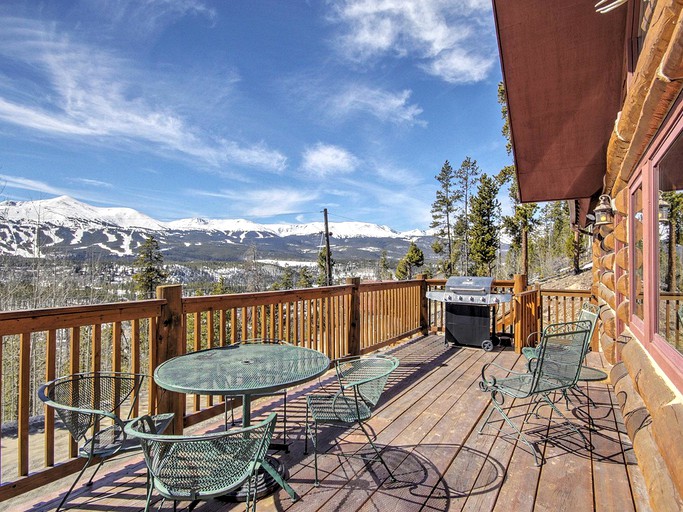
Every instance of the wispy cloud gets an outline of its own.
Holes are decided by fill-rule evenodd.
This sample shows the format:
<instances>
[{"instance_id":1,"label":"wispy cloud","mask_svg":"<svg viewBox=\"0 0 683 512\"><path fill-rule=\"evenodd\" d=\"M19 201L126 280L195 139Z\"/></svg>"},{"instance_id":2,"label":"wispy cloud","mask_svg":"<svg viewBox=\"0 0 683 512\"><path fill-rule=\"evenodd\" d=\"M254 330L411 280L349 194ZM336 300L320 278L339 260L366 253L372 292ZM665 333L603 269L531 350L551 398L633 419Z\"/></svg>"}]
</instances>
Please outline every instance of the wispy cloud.
<instances>
[{"instance_id":1,"label":"wispy cloud","mask_svg":"<svg viewBox=\"0 0 683 512\"><path fill-rule=\"evenodd\" d=\"M423 111L418 105L409 103L411 91L405 90L398 92L392 92L363 85L350 85L329 100L331 112L339 116L347 116L353 113L369 113L382 121L397 124L402 124L426 126L427 122L418 118Z\"/></svg>"},{"instance_id":2,"label":"wispy cloud","mask_svg":"<svg viewBox=\"0 0 683 512\"><path fill-rule=\"evenodd\" d=\"M86 178L69 178L70 182L87 186L101 188L105 188L109 189L114 187L114 185L110 183L98 180Z\"/></svg>"},{"instance_id":3,"label":"wispy cloud","mask_svg":"<svg viewBox=\"0 0 683 512\"><path fill-rule=\"evenodd\" d=\"M302 157L302 169L309 174L321 178L332 175L352 173L358 165L358 159L352 154L343 148L333 145L318 143L315 145L305 150Z\"/></svg>"},{"instance_id":4,"label":"wispy cloud","mask_svg":"<svg viewBox=\"0 0 683 512\"><path fill-rule=\"evenodd\" d=\"M316 191L296 189L285 187L242 191L232 190L222 190L216 191L192 190L189 194L200 196L227 199L231 201L231 208L235 211L239 211L241 215L249 217L265 217L299 213L309 204L317 199L320 195Z\"/></svg>"},{"instance_id":5,"label":"wispy cloud","mask_svg":"<svg viewBox=\"0 0 683 512\"><path fill-rule=\"evenodd\" d=\"M72 41L69 37L35 21L0 17L0 56L10 59L17 65L34 68L35 86L42 93L35 98L22 93L23 84L13 83L11 77L5 77L0 83L0 120L39 134L73 138L77 141L119 147L127 145L137 146L169 157L186 158L214 167L234 164L251 166L278 172L286 168L286 157L281 152L268 148L266 143L244 144L214 136L189 122L169 104L154 98L154 94L143 95L137 84L155 81L158 77L150 76L148 70L140 69L114 51ZM163 97L163 91L153 91Z\"/></svg>"},{"instance_id":6,"label":"wispy cloud","mask_svg":"<svg viewBox=\"0 0 683 512\"><path fill-rule=\"evenodd\" d=\"M450 83L467 83L480 81L485 78L495 62L496 49L494 36L490 27L491 9L490 2L479 0L425 0L421 1L389 0L346 0L336 5L334 20L341 24L343 33L340 39L340 49L347 58L357 62L368 62L385 55L392 55L398 58L411 57L419 59L421 69Z\"/></svg>"},{"instance_id":7,"label":"wispy cloud","mask_svg":"<svg viewBox=\"0 0 683 512\"><path fill-rule=\"evenodd\" d=\"M4 187L30 191L51 194L60 196L63 195L69 195L68 190L53 186L41 181L18 177L0 174L0 188Z\"/></svg>"}]
</instances>

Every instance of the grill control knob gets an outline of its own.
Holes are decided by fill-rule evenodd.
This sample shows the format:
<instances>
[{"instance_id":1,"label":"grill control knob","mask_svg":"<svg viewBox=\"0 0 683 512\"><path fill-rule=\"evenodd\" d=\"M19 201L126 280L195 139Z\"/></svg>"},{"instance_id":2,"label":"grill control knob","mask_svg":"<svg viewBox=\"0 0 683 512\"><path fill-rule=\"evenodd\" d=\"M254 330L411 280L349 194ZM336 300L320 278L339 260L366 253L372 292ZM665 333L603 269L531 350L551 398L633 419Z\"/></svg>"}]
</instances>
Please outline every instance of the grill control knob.
<instances>
[{"instance_id":1,"label":"grill control knob","mask_svg":"<svg viewBox=\"0 0 683 512\"><path fill-rule=\"evenodd\" d=\"M494 303L499 303L499 298L497 297L496 296L493 300Z\"/></svg>"},{"instance_id":2,"label":"grill control knob","mask_svg":"<svg viewBox=\"0 0 683 512\"><path fill-rule=\"evenodd\" d=\"M446 301L451 302L453 299L452 294L451 296L450 294L446 296Z\"/></svg>"},{"instance_id":3,"label":"grill control knob","mask_svg":"<svg viewBox=\"0 0 683 512\"><path fill-rule=\"evenodd\" d=\"M463 297L462 296L458 296L458 300L461 301L463 301Z\"/></svg>"},{"instance_id":4,"label":"grill control knob","mask_svg":"<svg viewBox=\"0 0 683 512\"><path fill-rule=\"evenodd\" d=\"M475 298L472 296L469 297L469 298L471 302L474 302Z\"/></svg>"},{"instance_id":5,"label":"grill control knob","mask_svg":"<svg viewBox=\"0 0 683 512\"><path fill-rule=\"evenodd\" d=\"M485 303L486 301L486 297L481 297L481 302Z\"/></svg>"}]
</instances>

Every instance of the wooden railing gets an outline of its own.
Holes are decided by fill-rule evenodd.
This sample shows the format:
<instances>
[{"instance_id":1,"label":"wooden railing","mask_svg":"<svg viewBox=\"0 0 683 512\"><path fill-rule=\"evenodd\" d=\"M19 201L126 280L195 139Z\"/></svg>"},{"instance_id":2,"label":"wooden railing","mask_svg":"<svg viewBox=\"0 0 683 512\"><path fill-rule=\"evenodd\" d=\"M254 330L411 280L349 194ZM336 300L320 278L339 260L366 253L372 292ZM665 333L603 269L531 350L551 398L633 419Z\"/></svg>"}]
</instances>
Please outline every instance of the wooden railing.
<instances>
[{"instance_id":1,"label":"wooden railing","mask_svg":"<svg viewBox=\"0 0 683 512\"><path fill-rule=\"evenodd\" d=\"M0 452L0 501L33 489L80 469L84 461L76 458L76 447L64 428L55 424L54 414L37 401L36 390L39 385L60 375L88 371L124 371L152 373L155 367L166 359L185 352L229 344L250 337L274 337L321 351L331 358L369 352L385 345L427 330L426 314L421 314L426 284L424 279L397 282L361 283L359 279L349 279L345 285L297 290L183 298L180 286L160 287L158 299L112 304L0 313L0 367L1 371L0 418L4 424ZM209 397L187 397L157 390L152 382L143 391L142 411L176 411L176 430L221 413L225 405ZM2 397L18 396L14 403L2 403ZM17 428L8 428L8 422L14 420Z\"/></svg>"}]
</instances>

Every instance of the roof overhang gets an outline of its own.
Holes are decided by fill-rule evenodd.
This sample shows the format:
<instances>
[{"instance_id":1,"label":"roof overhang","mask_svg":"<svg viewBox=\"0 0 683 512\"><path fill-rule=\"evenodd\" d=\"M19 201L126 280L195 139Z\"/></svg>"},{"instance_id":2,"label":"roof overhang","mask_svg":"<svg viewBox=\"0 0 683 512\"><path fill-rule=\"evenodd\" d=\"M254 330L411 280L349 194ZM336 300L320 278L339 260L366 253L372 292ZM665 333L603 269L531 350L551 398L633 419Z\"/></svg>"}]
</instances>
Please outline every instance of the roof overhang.
<instances>
[{"instance_id":1,"label":"roof overhang","mask_svg":"<svg viewBox=\"0 0 683 512\"><path fill-rule=\"evenodd\" d=\"M596 13L593 0L493 0L494 13L507 101L514 156L521 200L525 202L578 199L584 204L601 192L606 168L607 145L621 104L625 64L626 8L619 8L607 14Z\"/></svg>"}]
</instances>

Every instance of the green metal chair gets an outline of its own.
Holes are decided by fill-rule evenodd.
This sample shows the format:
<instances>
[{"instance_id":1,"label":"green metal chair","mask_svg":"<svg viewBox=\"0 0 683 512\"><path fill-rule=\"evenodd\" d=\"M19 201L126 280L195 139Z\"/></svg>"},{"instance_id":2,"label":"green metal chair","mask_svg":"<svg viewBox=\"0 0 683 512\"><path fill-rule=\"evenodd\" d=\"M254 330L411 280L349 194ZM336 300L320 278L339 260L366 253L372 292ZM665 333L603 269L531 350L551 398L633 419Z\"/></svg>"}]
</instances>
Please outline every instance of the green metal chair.
<instances>
[{"instance_id":1,"label":"green metal chair","mask_svg":"<svg viewBox=\"0 0 683 512\"><path fill-rule=\"evenodd\" d=\"M587 320L591 322L591 328L588 336L589 342L586 347L583 360L590 349L590 342L597 324L597 320L599 315L599 307L588 302L584 302L577 318L578 321ZM568 408L570 403L569 392L571 392L576 396L579 394L587 398L590 403L595 407L594 401L583 392L579 386L576 384L569 389L563 391L562 394ZM540 350L540 343L533 347L527 346L522 348L522 353L528 361L538 357ZM539 332L532 332L527 338L527 345L529 345L531 339L538 336Z\"/></svg>"},{"instance_id":2,"label":"green metal chair","mask_svg":"<svg viewBox=\"0 0 683 512\"><path fill-rule=\"evenodd\" d=\"M283 396L283 414L282 418L283 432L283 442L280 446L286 451L288 451L287 444L287 389L281 390L266 394L253 394L251 398L256 398L268 396ZM226 430L228 427L228 422L227 417L229 408L231 415L231 425L235 427L234 404L234 400L241 397L238 396L224 395L225 405L225 411L224 416ZM286 341L277 339L267 338L249 338L238 342L241 344L288 344ZM228 406L228 400L230 405Z\"/></svg>"},{"instance_id":3,"label":"green metal chair","mask_svg":"<svg viewBox=\"0 0 683 512\"><path fill-rule=\"evenodd\" d=\"M376 355L368 357L349 357L334 361L339 386L339 390L332 394L311 394L307 396L306 425L306 433L304 453L308 454L308 438L310 434L309 414L313 420L314 426L312 440L314 451L315 485L319 486L317 457L318 453L317 446L318 424L325 424L345 428L356 425L361 429L367 438L375 454L373 457L357 456L367 461L380 462L385 467L394 482L395 478L374 443L364 423L371 417L373 410L380 398L389 376L399 365L399 360L392 356Z\"/></svg>"},{"instance_id":4,"label":"green metal chair","mask_svg":"<svg viewBox=\"0 0 683 512\"><path fill-rule=\"evenodd\" d=\"M592 328L590 320L581 321L549 325L543 331L538 357L529 360L527 372L516 372L492 363L485 364L482 370L482 378L479 384L481 390L491 393L493 407L479 430L480 435L489 422L493 411L497 410L506 422L517 434L520 440L531 449L537 465L541 465L542 459L532 443L519 427L510 419L504 408L505 396L515 399L532 398L536 402L524 419L525 424L532 413L538 417L538 408L543 405L549 405L555 413L561 417L573 431L581 436L586 446L591 446L584 434L563 415L548 395L557 391L564 392L576 384ZM497 368L508 373L501 379L491 375L490 368Z\"/></svg>"},{"instance_id":5,"label":"green metal chair","mask_svg":"<svg viewBox=\"0 0 683 512\"><path fill-rule=\"evenodd\" d=\"M138 438L141 444L148 469L147 494L145 512L149 509L154 488L165 499L174 500L174 511L177 501L191 500L188 510L193 510L199 500L206 500L222 496L247 484L246 510L256 511L257 490L256 476L266 454L275 425L276 414L272 413L262 422L245 428L201 435L165 435L156 433L150 417L142 417L126 426L127 433Z\"/></svg>"},{"instance_id":6,"label":"green metal chair","mask_svg":"<svg viewBox=\"0 0 683 512\"><path fill-rule=\"evenodd\" d=\"M125 430L125 425L133 420L133 412L146 376L141 374L106 372L91 372L71 375L56 379L41 386L38 391L38 398L55 410L75 441L79 444L78 457L88 459L58 506L57 511L61 509L85 471L98 458L102 459L86 484L91 486L95 475L105 460L119 453L141 448L136 439L128 437ZM155 415L151 417L157 431L164 431L173 418L173 413ZM121 413L126 410L127 414Z\"/></svg>"},{"instance_id":7,"label":"green metal chair","mask_svg":"<svg viewBox=\"0 0 683 512\"><path fill-rule=\"evenodd\" d=\"M593 333L594 332L599 314L599 307L596 305L588 302L584 302L578 316L577 321L583 320L587 320L591 322L591 329L589 335L589 340L592 339ZM538 357L540 350L540 343L533 347L527 345L530 345L532 339L538 337L541 333L537 331L529 334L526 342L526 346L522 348L522 354L526 357L527 361ZM586 350L588 351L590 347L590 343Z\"/></svg>"}]
</instances>

